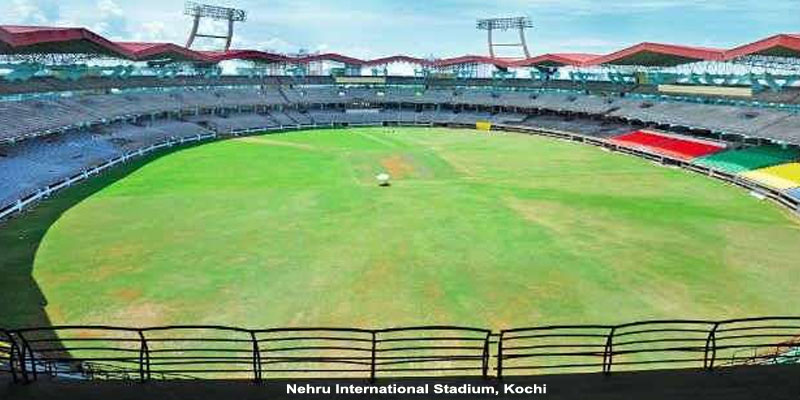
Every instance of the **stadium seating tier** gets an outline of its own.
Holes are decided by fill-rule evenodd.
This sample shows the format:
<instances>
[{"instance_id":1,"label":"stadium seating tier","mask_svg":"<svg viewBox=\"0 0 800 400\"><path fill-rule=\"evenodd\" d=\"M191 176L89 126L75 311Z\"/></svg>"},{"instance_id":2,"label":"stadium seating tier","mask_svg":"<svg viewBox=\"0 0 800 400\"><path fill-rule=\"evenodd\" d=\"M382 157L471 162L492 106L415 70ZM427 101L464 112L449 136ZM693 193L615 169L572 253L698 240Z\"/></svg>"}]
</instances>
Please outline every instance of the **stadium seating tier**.
<instances>
[{"instance_id":1,"label":"stadium seating tier","mask_svg":"<svg viewBox=\"0 0 800 400\"><path fill-rule=\"evenodd\" d=\"M746 172L740 175L746 178L758 182L774 189L783 190L800 187L800 163L794 162Z\"/></svg>"},{"instance_id":2,"label":"stadium seating tier","mask_svg":"<svg viewBox=\"0 0 800 400\"><path fill-rule=\"evenodd\" d=\"M759 146L725 151L695 159L694 162L700 165L730 173L739 173L780 164L796 160L800 160L800 150L793 148L771 145Z\"/></svg>"},{"instance_id":3,"label":"stadium seating tier","mask_svg":"<svg viewBox=\"0 0 800 400\"><path fill-rule=\"evenodd\" d=\"M614 137L610 141L618 144L628 146L642 147L653 152L673 157L687 160L719 152L725 148L724 145L681 138L645 131L637 131L627 134Z\"/></svg>"}]
</instances>

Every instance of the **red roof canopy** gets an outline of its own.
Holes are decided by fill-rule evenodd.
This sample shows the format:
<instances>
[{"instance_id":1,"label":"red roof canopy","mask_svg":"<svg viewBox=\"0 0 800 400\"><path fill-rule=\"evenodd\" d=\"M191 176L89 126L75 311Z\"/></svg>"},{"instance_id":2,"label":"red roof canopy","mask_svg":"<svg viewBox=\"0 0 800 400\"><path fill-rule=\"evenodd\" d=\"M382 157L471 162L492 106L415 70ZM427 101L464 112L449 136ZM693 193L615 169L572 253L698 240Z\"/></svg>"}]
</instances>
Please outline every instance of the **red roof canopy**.
<instances>
[{"instance_id":1,"label":"red roof canopy","mask_svg":"<svg viewBox=\"0 0 800 400\"><path fill-rule=\"evenodd\" d=\"M290 58L284 55L254 50L230 50L228 51L199 51L199 53L215 62L218 62L228 60L259 60L267 62L286 62L290 60Z\"/></svg>"},{"instance_id":2,"label":"red roof canopy","mask_svg":"<svg viewBox=\"0 0 800 400\"><path fill-rule=\"evenodd\" d=\"M394 56L384 57L366 61L364 64L366 66L381 65L385 65L395 63L406 63L422 65L428 65L433 63L429 61L424 59L409 56L401 55L396 55Z\"/></svg>"},{"instance_id":3,"label":"red roof canopy","mask_svg":"<svg viewBox=\"0 0 800 400\"><path fill-rule=\"evenodd\" d=\"M199 52L195 51L170 43L125 42L117 42L117 44L125 50L133 59L142 60L154 59L168 57L194 61L216 62L215 60Z\"/></svg>"},{"instance_id":4,"label":"red roof canopy","mask_svg":"<svg viewBox=\"0 0 800 400\"><path fill-rule=\"evenodd\" d=\"M113 42L84 28L25 26L0 26L0 53L9 54L54 53L90 53L103 54L137 61L168 57L199 62L217 62L237 59L270 62L303 63L331 61L360 66L383 65L400 62L429 66L446 67L464 64L490 64L502 68L536 66L582 66L606 64L654 66L671 66L700 61L723 61L751 54L791 57L800 57L800 34L780 34L728 50L658 43L645 42L605 55L578 53L549 53L522 60L499 59L473 55L431 61L404 55L397 55L369 60L364 60L335 53L329 53L296 57L254 50L206 51L196 51L170 43Z\"/></svg>"},{"instance_id":5,"label":"red roof canopy","mask_svg":"<svg viewBox=\"0 0 800 400\"><path fill-rule=\"evenodd\" d=\"M439 67L446 67L464 64L485 64L494 65L498 67L505 68L509 67L513 61L507 60L474 55L466 55L464 56L437 60L433 62L433 65Z\"/></svg>"},{"instance_id":6,"label":"red roof canopy","mask_svg":"<svg viewBox=\"0 0 800 400\"><path fill-rule=\"evenodd\" d=\"M28 26L15 26L0 26L0 52L7 54L49 53L89 53L108 54L124 58L128 55L116 44L84 28Z\"/></svg>"},{"instance_id":7,"label":"red roof canopy","mask_svg":"<svg viewBox=\"0 0 800 400\"><path fill-rule=\"evenodd\" d=\"M692 62L703 61L722 61L724 57L725 51L720 49L709 48L657 43L644 42L607 55L599 57L591 61L592 64L640 65L645 66L673 66Z\"/></svg>"},{"instance_id":8,"label":"red roof canopy","mask_svg":"<svg viewBox=\"0 0 800 400\"><path fill-rule=\"evenodd\" d=\"M548 53L519 61L514 63L515 66L523 67L530 66L580 66L589 64L601 55L582 53Z\"/></svg>"},{"instance_id":9,"label":"red roof canopy","mask_svg":"<svg viewBox=\"0 0 800 400\"><path fill-rule=\"evenodd\" d=\"M366 61L355 58L342 55L335 53L323 53L325 54L320 54L297 57L292 60L292 62L300 63L304 63L324 61L331 61L354 65L364 65Z\"/></svg>"},{"instance_id":10,"label":"red roof canopy","mask_svg":"<svg viewBox=\"0 0 800 400\"><path fill-rule=\"evenodd\" d=\"M800 57L800 34L779 34L755 42L734 48L726 52L725 59L732 59L748 55L761 55L791 57Z\"/></svg>"}]
</instances>

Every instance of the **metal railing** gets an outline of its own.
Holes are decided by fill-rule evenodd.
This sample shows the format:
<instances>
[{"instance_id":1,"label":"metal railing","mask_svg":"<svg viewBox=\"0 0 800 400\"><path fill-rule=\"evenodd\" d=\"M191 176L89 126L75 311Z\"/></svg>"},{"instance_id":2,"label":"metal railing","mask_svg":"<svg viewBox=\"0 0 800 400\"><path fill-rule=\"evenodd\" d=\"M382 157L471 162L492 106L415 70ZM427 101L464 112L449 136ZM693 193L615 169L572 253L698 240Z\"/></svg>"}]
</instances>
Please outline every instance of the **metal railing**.
<instances>
[{"instance_id":1,"label":"metal railing","mask_svg":"<svg viewBox=\"0 0 800 400\"><path fill-rule=\"evenodd\" d=\"M376 377L471 375L488 377L489 370L491 330L449 326L427 326L373 330L352 328L279 328L255 330L221 326L169 326L137 329L106 326L58 326L14 330L5 335L7 344L20 350L9 353L7 365L16 367L8 370L16 380L31 382L44 373L59 375L79 374L85 377L121 377L136 376L140 380L180 378L213 378L262 380L266 378L286 378L308 376L378 378Z\"/></svg>"},{"instance_id":2,"label":"metal railing","mask_svg":"<svg viewBox=\"0 0 800 400\"><path fill-rule=\"evenodd\" d=\"M15 381L31 382L43 374L82 379L134 379L142 382L155 379L246 379L258 382L267 379L307 377L318 378L357 378L373 380L381 378L414 377L473 376L482 378L555 373L605 373L659 369L714 369L728 366L800 363L800 317L763 317L720 321L688 320L664 320L636 322L619 325L566 325L508 329L495 333L487 329L452 326L426 326L383 329L335 328L318 327L296 328L249 329L221 326L168 326L135 329L107 326L60 326L0 331L0 373L10 373Z\"/></svg>"},{"instance_id":3,"label":"metal railing","mask_svg":"<svg viewBox=\"0 0 800 400\"><path fill-rule=\"evenodd\" d=\"M17 379L17 374L20 368L19 362L20 352L19 348L9 332L0 328L0 374L5 373L11 374L16 382Z\"/></svg>"},{"instance_id":4,"label":"metal railing","mask_svg":"<svg viewBox=\"0 0 800 400\"><path fill-rule=\"evenodd\" d=\"M668 320L636 322L619 325L568 325L510 329L501 331L498 345L497 364L497 377L511 374L532 374L553 371L561 373L626 371L650 369L699 368L711 370L719 366L763 364L786 353L787 349L800 347L800 317L762 317L721 321L683 320Z\"/></svg>"}]
</instances>

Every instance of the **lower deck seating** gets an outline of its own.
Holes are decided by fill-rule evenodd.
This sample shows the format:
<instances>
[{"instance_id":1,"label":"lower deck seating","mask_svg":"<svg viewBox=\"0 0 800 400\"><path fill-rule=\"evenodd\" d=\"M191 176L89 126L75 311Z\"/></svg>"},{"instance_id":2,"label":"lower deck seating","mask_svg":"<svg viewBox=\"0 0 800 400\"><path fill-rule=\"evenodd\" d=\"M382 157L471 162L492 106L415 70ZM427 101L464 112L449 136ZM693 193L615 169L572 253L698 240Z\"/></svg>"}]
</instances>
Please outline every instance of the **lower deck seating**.
<instances>
[{"instance_id":1,"label":"lower deck seating","mask_svg":"<svg viewBox=\"0 0 800 400\"><path fill-rule=\"evenodd\" d=\"M730 173L739 173L784 163L800 159L800 150L793 148L784 147L775 145L764 145L754 147L725 151L695 159L694 162L700 165Z\"/></svg>"},{"instance_id":2,"label":"lower deck seating","mask_svg":"<svg viewBox=\"0 0 800 400\"><path fill-rule=\"evenodd\" d=\"M800 203L800 187L792 189L791 189L786 192L787 195L799 201Z\"/></svg>"},{"instance_id":3,"label":"lower deck seating","mask_svg":"<svg viewBox=\"0 0 800 400\"><path fill-rule=\"evenodd\" d=\"M209 132L199 126L181 121L160 121L144 126L137 126L124 123L112 124L99 131L93 132L87 131L73 132L32 139L14 144L0 145L0 208L8 206L18 199L34 193L44 187L75 175L88 168L124 154L170 138L188 137Z\"/></svg>"},{"instance_id":4,"label":"lower deck seating","mask_svg":"<svg viewBox=\"0 0 800 400\"><path fill-rule=\"evenodd\" d=\"M497 113L492 116L490 120L497 124L504 124L502 123L511 124L517 124L523 122L527 118L527 114L519 113Z\"/></svg>"},{"instance_id":5,"label":"lower deck seating","mask_svg":"<svg viewBox=\"0 0 800 400\"><path fill-rule=\"evenodd\" d=\"M226 132L236 130L240 130L258 128L265 128L275 126L275 122L265 116L257 114L244 114L240 115L232 115L226 118L211 118L207 120L208 125L221 132Z\"/></svg>"},{"instance_id":6,"label":"lower deck seating","mask_svg":"<svg viewBox=\"0 0 800 400\"><path fill-rule=\"evenodd\" d=\"M742 173L741 176L760 183L772 188L782 190L791 189L800 187L800 163L794 162L746 172Z\"/></svg>"},{"instance_id":7,"label":"lower deck seating","mask_svg":"<svg viewBox=\"0 0 800 400\"><path fill-rule=\"evenodd\" d=\"M618 144L629 146L643 147L651 151L673 157L683 159L691 159L716 153L724 150L725 146L720 144L665 135L647 131L636 131L631 133L614 137L610 140Z\"/></svg>"}]
</instances>

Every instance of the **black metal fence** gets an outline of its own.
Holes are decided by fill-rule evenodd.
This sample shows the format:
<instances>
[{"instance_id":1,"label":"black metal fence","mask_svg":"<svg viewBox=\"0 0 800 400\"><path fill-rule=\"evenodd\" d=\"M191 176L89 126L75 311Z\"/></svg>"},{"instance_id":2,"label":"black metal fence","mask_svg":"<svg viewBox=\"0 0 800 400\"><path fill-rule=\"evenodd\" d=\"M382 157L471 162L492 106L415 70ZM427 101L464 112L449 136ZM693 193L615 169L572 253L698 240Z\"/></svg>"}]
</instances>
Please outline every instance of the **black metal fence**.
<instances>
[{"instance_id":1,"label":"black metal fence","mask_svg":"<svg viewBox=\"0 0 800 400\"><path fill-rule=\"evenodd\" d=\"M15 380L26 382L37 379L39 374L77 375L88 378L127 379L141 380L195 378L246 379L287 378L304 376L319 377L365 377L373 380L380 376L412 376L477 375L488 377L491 330L448 326L430 326L374 330L343 328L284 328L253 330L221 326L173 326L135 329L105 326L58 326L15 330L6 334L8 349L19 348L17 352L9 351L5 364Z\"/></svg>"},{"instance_id":2,"label":"black metal fence","mask_svg":"<svg viewBox=\"0 0 800 400\"><path fill-rule=\"evenodd\" d=\"M516 374L527 375L546 372L574 373L579 372L603 372L679 368L699 368L710 370L720 366L726 366L800 361L797 350L800 346L800 317L764 317L722 321L678 320L645 321L616 325L565 325L503 330L500 334L497 358L497 376Z\"/></svg>"},{"instance_id":3,"label":"black metal fence","mask_svg":"<svg viewBox=\"0 0 800 400\"><path fill-rule=\"evenodd\" d=\"M261 381L266 379L299 377L354 378L466 376L497 377L551 373L580 373L679 368L715 369L724 366L800 362L800 317L765 317L722 321L677 320L647 321L616 325L570 325L509 329L494 333L487 329L449 326L429 326L373 330L349 328L283 328L254 330L221 326L171 326L135 329L106 326L61 326L0 331L0 373L10 373L15 381L30 382L45 374L84 379L126 379L144 381L155 379L246 379Z\"/></svg>"}]
</instances>

